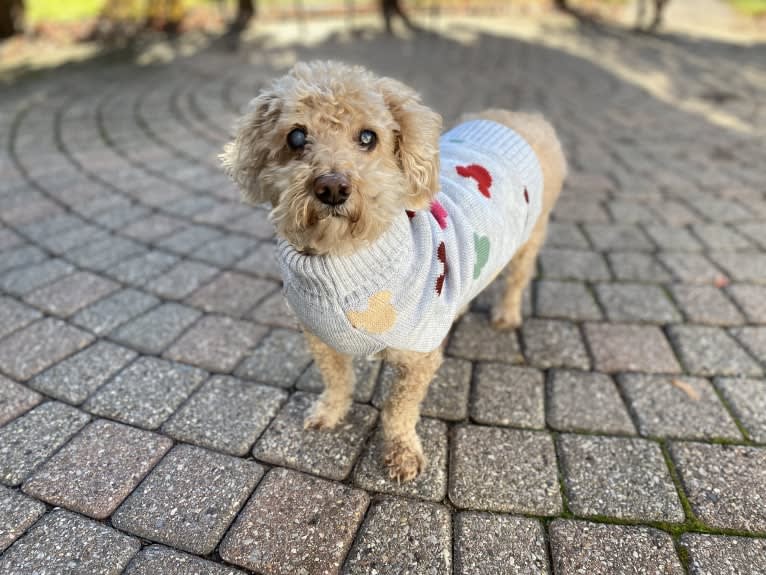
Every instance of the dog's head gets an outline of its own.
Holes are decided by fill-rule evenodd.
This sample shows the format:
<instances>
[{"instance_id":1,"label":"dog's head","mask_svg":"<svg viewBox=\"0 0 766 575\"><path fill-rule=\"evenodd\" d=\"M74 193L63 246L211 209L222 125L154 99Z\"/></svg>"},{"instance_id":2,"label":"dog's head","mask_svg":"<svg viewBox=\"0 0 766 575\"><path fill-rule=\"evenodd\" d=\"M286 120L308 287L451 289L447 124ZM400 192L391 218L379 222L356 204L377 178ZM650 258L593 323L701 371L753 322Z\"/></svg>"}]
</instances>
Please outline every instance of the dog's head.
<instances>
[{"instance_id":1,"label":"dog's head","mask_svg":"<svg viewBox=\"0 0 766 575\"><path fill-rule=\"evenodd\" d=\"M332 62L316 62L298 65L252 101L233 141L226 145L222 158L225 169L239 185L244 199L253 203L270 202L277 233L300 251L318 254L347 254L377 238L387 229L394 217L405 209L416 210L428 205L438 190L440 116L422 104L417 93L396 80L376 77L365 69Z\"/></svg>"}]
</instances>

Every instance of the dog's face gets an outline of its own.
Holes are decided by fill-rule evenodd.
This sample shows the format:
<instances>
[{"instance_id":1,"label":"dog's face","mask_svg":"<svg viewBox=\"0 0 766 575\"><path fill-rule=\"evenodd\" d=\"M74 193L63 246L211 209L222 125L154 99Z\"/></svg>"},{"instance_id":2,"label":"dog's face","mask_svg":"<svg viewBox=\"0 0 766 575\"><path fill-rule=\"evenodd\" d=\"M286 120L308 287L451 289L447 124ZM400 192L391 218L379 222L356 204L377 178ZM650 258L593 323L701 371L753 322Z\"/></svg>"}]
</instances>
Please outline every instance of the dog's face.
<instances>
[{"instance_id":1,"label":"dog's face","mask_svg":"<svg viewBox=\"0 0 766 575\"><path fill-rule=\"evenodd\" d=\"M224 166L241 188L244 199L253 203L270 202L273 208L271 214L278 235L302 252L316 254L347 254L376 239L388 228L394 217L405 209L416 210L427 206L438 190L438 141L442 124L440 116L423 105L416 93L399 82L388 78L377 78L364 69L330 62L299 64L251 102L250 110L242 120L235 139L226 146L222 158Z\"/></svg>"}]
</instances>

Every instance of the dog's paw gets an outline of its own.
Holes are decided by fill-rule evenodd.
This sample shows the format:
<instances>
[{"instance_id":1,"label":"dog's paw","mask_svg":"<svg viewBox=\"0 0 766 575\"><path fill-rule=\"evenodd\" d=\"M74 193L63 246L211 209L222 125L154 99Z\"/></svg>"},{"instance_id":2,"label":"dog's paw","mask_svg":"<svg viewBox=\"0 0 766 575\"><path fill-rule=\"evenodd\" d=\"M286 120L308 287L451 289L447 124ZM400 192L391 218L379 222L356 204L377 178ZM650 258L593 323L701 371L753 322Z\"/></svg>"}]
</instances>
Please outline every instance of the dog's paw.
<instances>
[{"instance_id":1,"label":"dog's paw","mask_svg":"<svg viewBox=\"0 0 766 575\"><path fill-rule=\"evenodd\" d=\"M384 462L388 470L389 477L398 482L406 482L414 479L425 469L427 462L419 442L418 441L408 442L397 440L388 444L385 451Z\"/></svg>"},{"instance_id":2,"label":"dog's paw","mask_svg":"<svg viewBox=\"0 0 766 575\"><path fill-rule=\"evenodd\" d=\"M324 404L320 402L313 409L310 414L305 417L304 422L304 429L309 430L330 430L335 428L345 416L346 409L339 407L335 407Z\"/></svg>"},{"instance_id":3,"label":"dog's paw","mask_svg":"<svg viewBox=\"0 0 766 575\"><path fill-rule=\"evenodd\" d=\"M502 330L509 330L521 327L523 321L521 312L509 312L505 309L500 310L493 310L491 320L492 325L495 329Z\"/></svg>"}]
</instances>

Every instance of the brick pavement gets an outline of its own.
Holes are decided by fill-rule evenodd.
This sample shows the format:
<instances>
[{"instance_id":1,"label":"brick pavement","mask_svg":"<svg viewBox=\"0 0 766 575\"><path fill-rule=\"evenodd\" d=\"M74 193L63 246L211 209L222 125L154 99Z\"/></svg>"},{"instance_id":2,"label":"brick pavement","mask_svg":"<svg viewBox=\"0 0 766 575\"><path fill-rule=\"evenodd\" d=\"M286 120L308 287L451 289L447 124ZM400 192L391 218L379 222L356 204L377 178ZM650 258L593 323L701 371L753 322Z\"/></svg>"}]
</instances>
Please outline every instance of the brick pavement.
<instances>
[{"instance_id":1,"label":"brick pavement","mask_svg":"<svg viewBox=\"0 0 766 575\"><path fill-rule=\"evenodd\" d=\"M395 41L374 35L330 36L317 44L261 45L233 55L211 49L166 65L143 67L117 63L72 66L2 88L0 100L0 448L0 573L101 573L422 574L556 573L763 573L766 542L766 181L763 158L766 118L755 103L765 97L766 76L754 48L615 35L564 25L510 32L519 23L499 22L481 33L470 20L456 33ZM519 331L497 335L487 324L488 295L480 297L451 333L446 360L424 404L420 430L431 464L423 478L400 486L385 479L379 460L379 409L391 376L386 366L358 360L359 383L349 421L334 433L304 432L300 420L319 390L316 370L279 296L279 280L272 257L273 236L264 211L241 205L215 158L238 112L266 81L299 57L355 60L414 84L449 123L462 111L488 106L541 107L561 131L572 169L525 305L527 321Z\"/></svg>"}]
</instances>

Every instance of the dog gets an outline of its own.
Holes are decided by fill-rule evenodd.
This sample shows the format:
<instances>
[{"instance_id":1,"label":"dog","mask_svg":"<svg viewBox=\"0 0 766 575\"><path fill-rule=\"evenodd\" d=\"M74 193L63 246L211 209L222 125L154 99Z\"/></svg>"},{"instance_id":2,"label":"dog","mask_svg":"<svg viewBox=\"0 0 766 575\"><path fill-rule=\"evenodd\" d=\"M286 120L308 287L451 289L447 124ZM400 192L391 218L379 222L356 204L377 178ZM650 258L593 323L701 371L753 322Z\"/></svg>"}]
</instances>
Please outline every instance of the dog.
<instances>
[{"instance_id":1,"label":"dog","mask_svg":"<svg viewBox=\"0 0 766 575\"><path fill-rule=\"evenodd\" d=\"M395 79L378 77L361 67L332 62L300 63L257 96L239 123L235 136L220 155L225 170L240 187L243 200L252 203L270 203L287 301L303 325L306 341L323 377L325 389L304 422L307 429L333 429L351 407L354 378L352 356L377 354L394 367L397 376L380 415L384 434L384 461L391 479L410 481L423 471L427 463L416 430L421 402L442 360L442 344L453 323L476 295L507 267L504 293L491 312L496 328L516 328L521 324L522 293L532 276L538 251L544 240L548 218L562 187L568 166L554 128L540 115L493 109L462 117L461 123L442 136L441 115L425 106L416 92Z\"/></svg>"}]
</instances>

